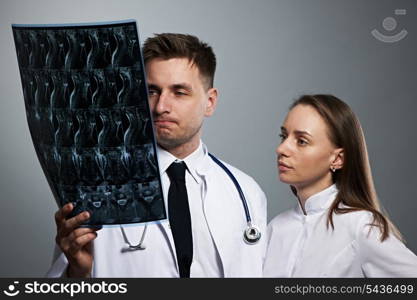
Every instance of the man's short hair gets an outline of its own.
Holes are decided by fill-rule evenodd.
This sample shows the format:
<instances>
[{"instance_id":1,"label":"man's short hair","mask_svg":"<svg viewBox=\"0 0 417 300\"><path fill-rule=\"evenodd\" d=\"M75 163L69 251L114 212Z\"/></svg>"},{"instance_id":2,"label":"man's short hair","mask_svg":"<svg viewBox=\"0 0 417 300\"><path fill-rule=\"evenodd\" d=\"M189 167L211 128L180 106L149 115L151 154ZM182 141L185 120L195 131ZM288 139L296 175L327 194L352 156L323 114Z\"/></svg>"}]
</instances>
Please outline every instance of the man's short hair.
<instances>
[{"instance_id":1,"label":"man's short hair","mask_svg":"<svg viewBox=\"0 0 417 300\"><path fill-rule=\"evenodd\" d=\"M195 36L191 35L172 33L161 33L149 38L144 42L143 49L144 60L145 64L156 58L164 59L179 58L186 58L197 67L202 77L203 82L207 89L213 87L214 81L214 77L216 66L216 58L211 46L201 41Z\"/></svg>"}]
</instances>

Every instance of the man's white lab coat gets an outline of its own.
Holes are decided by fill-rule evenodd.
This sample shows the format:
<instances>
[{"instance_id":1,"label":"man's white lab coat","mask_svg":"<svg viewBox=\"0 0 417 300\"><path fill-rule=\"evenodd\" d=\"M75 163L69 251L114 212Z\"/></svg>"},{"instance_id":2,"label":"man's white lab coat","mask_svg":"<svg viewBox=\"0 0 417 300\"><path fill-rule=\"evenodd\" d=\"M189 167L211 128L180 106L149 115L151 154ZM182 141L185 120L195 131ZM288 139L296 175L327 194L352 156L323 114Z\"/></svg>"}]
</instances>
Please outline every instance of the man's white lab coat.
<instances>
[{"instance_id":1,"label":"man's white lab coat","mask_svg":"<svg viewBox=\"0 0 417 300\"><path fill-rule=\"evenodd\" d=\"M203 213L205 217L201 222L206 222L219 255L222 270L225 277L261 277L263 261L266 249L266 197L256 182L249 176L237 169L226 164L238 181L246 197L253 224L257 226L263 235L258 243L253 245L246 244L243 239L243 234L247 226L244 208L238 193L231 180L221 167L216 164L208 155L204 146L204 156L196 172L203 182L201 192L203 207ZM127 251L127 246L119 226L101 229L93 243L94 260L93 264L92 277L179 277L176 256L175 246L168 221L157 224L148 224L144 242L146 250ZM68 263L64 254L56 246L53 264L47 273L47 277L64 277ZM145 226L125 226L124 229L131 244L135 245L139 243Z\"/></svg>"}]
</instances>

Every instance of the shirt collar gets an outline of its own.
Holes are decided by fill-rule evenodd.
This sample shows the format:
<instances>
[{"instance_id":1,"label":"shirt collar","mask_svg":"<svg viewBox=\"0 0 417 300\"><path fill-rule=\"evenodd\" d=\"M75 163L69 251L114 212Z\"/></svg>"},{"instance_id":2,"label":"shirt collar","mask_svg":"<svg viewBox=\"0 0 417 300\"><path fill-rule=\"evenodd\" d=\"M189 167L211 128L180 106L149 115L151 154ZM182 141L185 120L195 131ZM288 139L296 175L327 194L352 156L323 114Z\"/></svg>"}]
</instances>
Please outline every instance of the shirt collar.
<instances>
[{"instance_id":1,"label":"shirt collar","mask_svg":"<svg viewBox=\"0 0 417 300\"><path fill-rule=\"evenodd\" d=\"M200 176L198 176L197 171L205 155L205 149L200 139L199 145L196 150L183 159L179 159L167 151L158 146L157 147L157 152L160 169L161 175L166 172L169 166L175 161L184 161L187 167L188 171L194 180L199 184L201 180Z\"/></svg>"},{"instance_id":2,"label":"shirt collar","mask_svg":"<svg viewBox=\"0 0 417 300\"><path fill-rule=\"evenodd\" d=\"M323 211L329 208L336 197L338 192L338 190L335 184L334 184L329 187L311 196L306 200L305 205L305 211L307 215L313 214L314 213ZM304 214L299 201L297 207L297 213Z\"/></svg>"}]
</instances>

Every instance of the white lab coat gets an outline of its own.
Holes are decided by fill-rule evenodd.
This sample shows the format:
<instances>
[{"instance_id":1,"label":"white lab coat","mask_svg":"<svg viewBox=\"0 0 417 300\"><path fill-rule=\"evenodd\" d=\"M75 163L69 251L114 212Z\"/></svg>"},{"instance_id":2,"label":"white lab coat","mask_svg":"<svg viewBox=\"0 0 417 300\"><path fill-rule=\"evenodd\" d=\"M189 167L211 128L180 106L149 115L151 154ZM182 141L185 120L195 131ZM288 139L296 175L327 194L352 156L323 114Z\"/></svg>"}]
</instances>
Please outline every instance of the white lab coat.
<instances>
[{"instance_id":1,"label":"white lab coat","mask_svg":"<svg viewBox=\"0 0 417 300\"><path fill-rule=\"evenodd\" d=\"M258 243L253 245L246 244L243 239L243 233L247 226L244 210L238 192L227 174L208 156L206 148L203 161L197 171L203 182L202 188L203 212L207 223L220 258L224 277L262 277L262 268L266 247L266 197L256 182L250 177L236 168L226 164L237 179L246 197L253 222L260 230L263 235ZM126 251L127 247L119 227L105 228L98 231L98 235L93 244L94 257L92 277L179 277L175 247L168 221L148 225L144 242L146 250ZM47 273L47 277L64 277L68 262L64 255L56 245L52 266ZM131 244L138 244L145 226L123 226Z\"/></svg>"},{"instance_id":2,"label":"white lab coat","mask_svg":"<svg viewBox=\"0 0 417 300\"><path fill-rule=\"evenodd\" d=\"M417 277L417 257L404 244L391 234L385 241L380 242L380 232L378 228L369 226L373 219L371 213L366 211L359 211L342 214L333 214L334 230L326 225L329 208L336 196L338 191L334 184L328 188L310 197L305 204L306 216L298 203L295 208L282 213L275 217L268 226L268 248L265 260L264 271L264 277Z\"/></svg>"}]
</instances>

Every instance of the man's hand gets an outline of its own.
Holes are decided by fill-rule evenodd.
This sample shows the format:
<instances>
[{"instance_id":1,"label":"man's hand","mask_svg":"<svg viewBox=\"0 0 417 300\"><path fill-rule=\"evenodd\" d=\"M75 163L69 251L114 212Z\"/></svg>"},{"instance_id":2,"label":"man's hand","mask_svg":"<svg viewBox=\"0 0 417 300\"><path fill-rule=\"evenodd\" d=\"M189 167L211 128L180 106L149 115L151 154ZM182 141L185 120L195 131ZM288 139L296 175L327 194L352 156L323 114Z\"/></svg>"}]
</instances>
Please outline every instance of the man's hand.
<instances>
[{"instance_id":1,"label":"man's hand","mask_svg":"<svg viewBox=\"0 0 417 300\"><path fill-rule=\"evenodd\" d=\"M87 211L83 212L69 219L66 219L73 209L73 205L69 203L65 205L55 213L55 218L57 229L56 242L67 258L69 263L67 274L70 277L90 277L92 268L93 259L92 246L92 242L97 236L97 232L95 232L101 228L80 228L78 227L91 217Z\"/></svg>"}]
</instances>

